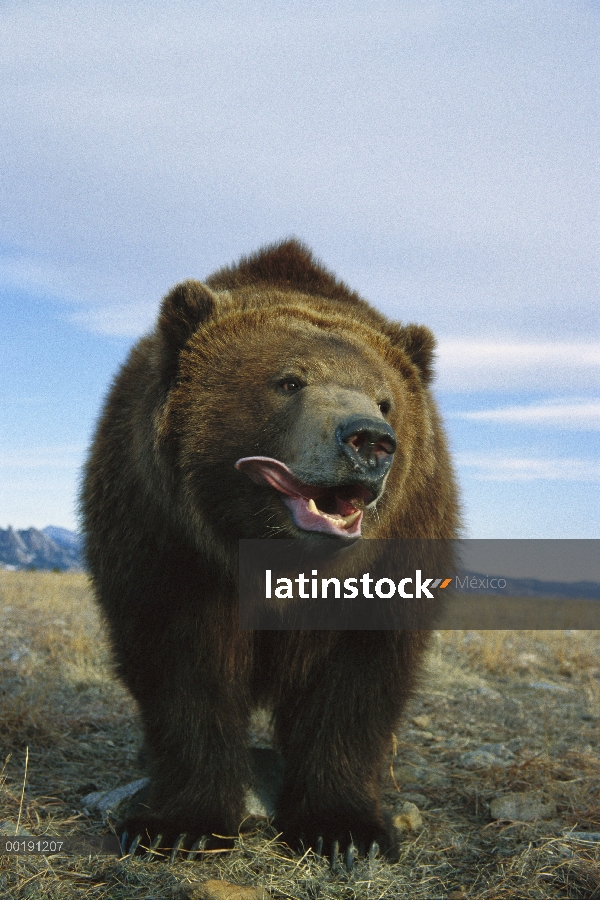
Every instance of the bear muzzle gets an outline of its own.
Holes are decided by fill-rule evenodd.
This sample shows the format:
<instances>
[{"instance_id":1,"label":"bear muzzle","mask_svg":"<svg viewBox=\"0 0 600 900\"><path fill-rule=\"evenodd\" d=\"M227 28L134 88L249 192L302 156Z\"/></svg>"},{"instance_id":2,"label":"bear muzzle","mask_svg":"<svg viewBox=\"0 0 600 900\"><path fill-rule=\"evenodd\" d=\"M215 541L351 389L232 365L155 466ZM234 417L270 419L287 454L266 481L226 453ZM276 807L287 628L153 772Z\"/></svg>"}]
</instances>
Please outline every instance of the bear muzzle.
<instances>
[{"instance_id":1,"label":"bear muzzle","mask_svg":"<svg viewBox=\"0 0 600 900\"><path fill-rule=\"evenodd\" d=\"M280 461L269 457L256 456L239 459L235 464L237 470L245 473L258 484L272 487L282 495L282 501L289 510L296 527L308 532L319 532L346 539L355 539L361 536L361 526L364 508L375 500L379 493L389 464L384 472L379 464L378 477L362 478L367 484L351 483L329 486L306 483L297 477L290 468ZM360 450L368 441L358 439ZM393 446L386 433L387 447ZM377 451L390 456L388 449ZM359 453L355 447L352 452ZM376 452L369 450L369 454Z\"/></svg>"}]
</instances>

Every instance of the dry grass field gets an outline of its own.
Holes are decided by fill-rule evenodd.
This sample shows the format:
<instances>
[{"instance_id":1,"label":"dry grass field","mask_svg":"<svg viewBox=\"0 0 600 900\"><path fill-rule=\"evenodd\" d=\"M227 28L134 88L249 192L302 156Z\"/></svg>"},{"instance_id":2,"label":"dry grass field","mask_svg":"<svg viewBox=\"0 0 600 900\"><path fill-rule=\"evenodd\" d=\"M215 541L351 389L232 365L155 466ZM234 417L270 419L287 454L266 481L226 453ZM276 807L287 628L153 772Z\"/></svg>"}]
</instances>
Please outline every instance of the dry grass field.
<instances>
[{"instance_id":1,"label":"dry grass field","mask_svg":"<svg viewBox=\"0 0 600 900\"><path fill-rule=\"evenodd\" d=\"M0 857L0 896L8 898L103 898L153 900L194 895L193 884L212 878L261 888L272 898L412 898L600 898L600 770L597 751L600 726L600 632L522 632L437 632L421 683L398 734L385 777L385 803L393 809L408 800L419 808L423 824L403 836L399 862L391 866L384 860L360 861L351 874L342 868L334 872L310 851L302 857L287 852L267 823L240 837L233 853L207 855L196 861L157 862L112 856L14 855ZM143 776L136 763L140 739L134 702L111 675L109 655L85 575L1 571L0 581L0 830L60 836L108 834L108 828L82 808L82 798L93 790L109 790ZM494 802L510 794L522 794L522 811L493 817ZM525 821L536 800L542 800L543 818Z\"/></svg>"}]
</instances>

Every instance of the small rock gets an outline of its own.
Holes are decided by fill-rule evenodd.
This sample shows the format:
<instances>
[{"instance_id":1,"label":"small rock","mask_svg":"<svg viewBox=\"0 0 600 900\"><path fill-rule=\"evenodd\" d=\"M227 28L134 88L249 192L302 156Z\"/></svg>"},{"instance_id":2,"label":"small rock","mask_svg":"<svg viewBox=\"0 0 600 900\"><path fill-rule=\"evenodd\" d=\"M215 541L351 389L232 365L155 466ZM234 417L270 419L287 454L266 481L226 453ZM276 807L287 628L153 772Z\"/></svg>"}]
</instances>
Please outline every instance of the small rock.
<instances>
[{"instance_id":1,"label":"small rock","mask_svg":"<svg viewBox=\"0 0 600 900\"><path fill-rule=\"evenodd\" d=\"M431 719L430 715L423 714L415 716L412 720L415 725L421 728L426 729L430 725Z\"/></svg>"},{"instance_id":2,"label":"small rock","mask_svg":"<svg viewBox=\"0 0 600 900\"><path fill-rule=\"evenodd\" d=\"M475 632L467 632L462 639L462 645L467 646L470 644L481 644L483 639L479 633Z\"/></svg>"},{"instance_id":3,"label":"small rock","mask_svg":"<svg viewBox=\"0 0 600 900\"><path fill-rule=\"evenodd\" d=\"M537 794L525 793L513 793L494 799L490 805L490 812L493 820L503 820L527 822L533 822L539 819L551 819L557 815L556 801L544 799Z\"/></svg>"},{"instance_id":4,"label":"small rock","mask_svg":"<svg viewBox=\"0 0 600 900\"><path fill-rule=\"evenodd\" d=\"M409 784L423 782L425 778L426 772L424 768L416 766L403 764L394 766L394 775L399 784Z\"/></svg>"},{"instance_id":5,"label":"small rock","mask_svg":"<svg viewBox=\"0 0 600 900\"><path fill-rule=\"evenodd\" d=\"M395 829L399 834L403 834L420 830L423 826L422 818L418 807L413 803L406 801L400 804L396 807L395 814L392 819L392 823Z\"/></svg>"},{"instance_id":6,"label":"small rock","mask_svg":"<svg viewBox=\"0 0 600 900\"><path fill-rule=\"evenodd\" d=\"M452 783L450 778L436 772L429 772L424 782L426 787L437 788L449 787Z\"/></svg>"},{"instance_id":7,"label":"small rock","mask_svg":"<svg viewBox=\"0 0 600 900\"><path fill-rule=\"evenodd\" d=\"M177 894L177 900L267 900L270 896L266 889L249 886L242 886L220 880L212 880L180 885Z\"/></svg>"},{"instance_id":8,"label":"small rock","mask_svg":"<svg viewBox=\"0 0 600 900\"><path fill-rule=\"evenodd\" d=\"M401 806L404 802L408 802L414 804L419 808L424 808L428 806L430 802L426 796L417 792L408 792L403 794L398 798L402 803L395 802L395 810L399 811Z\"/></svg>"},{"instance_id":9,"label":"small rock","mask_svg":"<svg viewBox=\"0 0 600 900\"><path fill-rule=\"evenodd\" d=\"M472 699L481 700L479 699L490 700L502 700L503 698L501 693L486 685L482 685L472 689L467 692L466 697L468 701Z\"/></svg>"},{"instance_id":10,"label":"small rock","mask_svg":"<svg viewBox=\"0 0 600 900\"><path fill-rule=\"evenodd\" d=\"M0 835L9 836L14 836L18 834L27 834L26 829L22 826L20 826L17 832L17 825L9 820L5 820L0 822Z\"/></svg>"},{"instance_id":11,"label":"small rock","mask_svg":"<svg viewBox=\"0 0 600 900\"><path fill-rule=\"evenodd\" d=\"M449 778L435 771L420 766L402 765L394 766L394 776L398 784L403 787L414 785L417 789L420 785L430 787L447 787L451 783Z\"/></svg>"},{"instance_id":12,"label":"small rock","mask_svg":"<svg viewBox=\"0 0 600 900\"><path fill-rule=\"evenodd\" d=\"M98 802L109 792L103 791L94 791L85 795L81 801L84 812L89 813L96 810Z\"/></svg>"},{"instance_id":13,"label":"small rock","mask_svg":"<svg viewBox=\"0 0 600 900\"><path fill-rule=\"evenodd\" d=\"M544 690L556 692L562 692L564 693L569 691L569 689L561 685L543 681L536 681L529 684L530 688L540 690Z\"/></svg>"},{"instance_id":14,"label":"small rock","mask_svg":"<svg viewBox=\"0 0 600 900\"><path fill-rule=\"evenodd\" d=\"M109 791L92 792L81 800L84 811L100 813L105 824L111 816L118 818L121 810L146 788L149 783L149 778L143 778L126 785Z\"/></svg>"},{"instance_id":15,"label":"small rock","mask_svg":"<svg viewBox=\"0 0 600 900\"><path fill-rule=\"evenodd\" d=\"M580 841L596 843L600 843L600 832L592 832L570 831L564 831L563 835L566 839L570 839Z\"/></svg>"},{"instance_id":16,"label":"small rock","mask_svg":"<svg viewBox=\"0 0 600 900\"><path fill-rule=\"evenodd\" d=\"M482 769L489 768L493 766L509 766L514 759L514 754L505 744L499 743L494 744L485 744L473 750L464 752L458 757L457 762L460 767L470 769Z\"/></svg>"},{"instance_id":17,"label":"small rock","mask_svg":"<svg viewBox=\"0 0 600 900\"><path fill-rule=\"evenodd\" d=\"M532 652L525 652L518 655L516 662L516 666L517 670L523 673L532 670L530 669L540 662L539 656Z\"/></svg>"}]
</instances>

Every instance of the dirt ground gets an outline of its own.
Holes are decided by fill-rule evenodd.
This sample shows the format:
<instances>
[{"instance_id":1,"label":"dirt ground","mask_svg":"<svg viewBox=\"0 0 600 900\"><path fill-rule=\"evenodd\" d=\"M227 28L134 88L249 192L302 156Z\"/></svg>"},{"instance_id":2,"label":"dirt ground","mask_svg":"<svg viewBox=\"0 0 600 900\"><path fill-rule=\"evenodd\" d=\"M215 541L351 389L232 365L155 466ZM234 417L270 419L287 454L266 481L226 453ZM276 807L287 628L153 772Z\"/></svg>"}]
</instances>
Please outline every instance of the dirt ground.
<instances>
[{"instance_id":1,"label":"dirt ground","mask_svg":"<svg viewBox=\"0 0 600 900\"><path fill-rule=\"evenodd\" d=\"M0 896L10 898L119 898L151 900L181 896L182 886L212 878L265 888L273 898L453 898L600 898L600 769L597 750L600 727L600 632L436 632L421 683L398 732L384 776L384 802L396 813L406 801L418 807L421 821L403 835L399 863L361 859L350 874L341 865L336 872L310 851L300 857L289 853L267 822L239 838L234 852L206 855L195 861L153 862L137 857L54 855L0 856ZM84 813L81 799L92 791L113 789L143 776L137 764L140 735L134 702L113 678L103 633L85 575L0 570L0 831L61 836L109 834L98 815ZM520 795L518 811L506 801L512 793Z\"/></svg>"}]
</instances>

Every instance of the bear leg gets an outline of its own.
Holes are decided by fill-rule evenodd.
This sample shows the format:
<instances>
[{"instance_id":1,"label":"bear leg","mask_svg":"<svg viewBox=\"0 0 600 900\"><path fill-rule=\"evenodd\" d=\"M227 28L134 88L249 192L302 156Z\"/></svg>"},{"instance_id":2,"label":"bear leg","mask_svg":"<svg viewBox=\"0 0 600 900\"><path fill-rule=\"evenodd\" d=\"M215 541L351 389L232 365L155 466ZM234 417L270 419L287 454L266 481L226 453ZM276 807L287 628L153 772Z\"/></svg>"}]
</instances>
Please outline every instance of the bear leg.
<instances>
[{"instance_id":1,"label":"bear leg","mask_svg":"<svg viewBox=\"0 0 600 900\"><path fill-rule=\"evenodd\" d=\"M185 846L189 849L199 838L209 836L206 848L231 845L244 817L246 788L250 781L251 766L247 740L250 709L246 649L235 642L200 639L198 633L201 629L179 623L176 629L167 627L161 634L165 648L177 647L177 652L164 658L157 641L142 667L120 665L122 675L138 702L144 731L144 745L150 777L150 785L147 804L141 804L120 827L127 832L129 843L142 834L142 848L161 834L160 847L172 847L181 833L186 833Z\"/></svg>"},{"instance_id":2,"label":"bear leg","mask_svg":"<svg viewBox=\"0 0 600 900\"><path fill-rule=\"evenodd\" d=\"M291 649L295 638L287 637L287 652L282 654L287 669L274 713L277 740L284 759L285 773L277 811L276 825L291 846L320 846L330 856L337 843L342 853L353 846L363 855L374 841L388 854L394 855L393 834L380 810L380 785L386 754L391 751L392 735L409 692L415 662L426 640L415 633L370 632L313 632L311 641L301 648L306 636L298 635L296 649Z\"/></svg>"}]
</instances>

